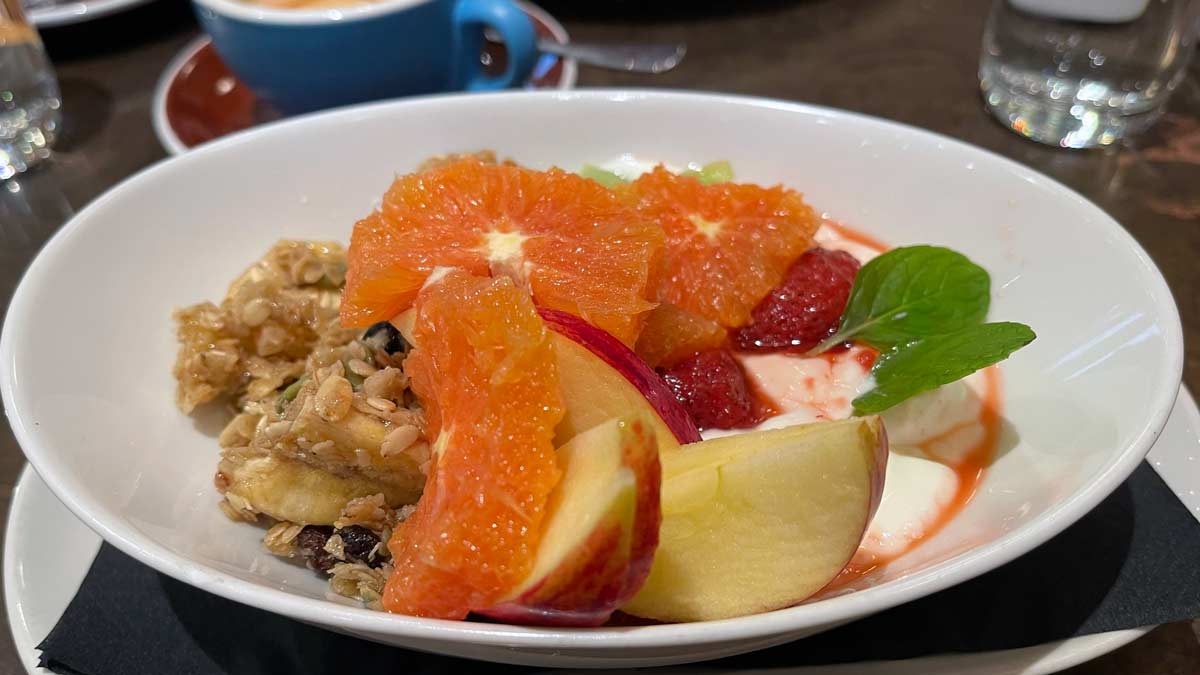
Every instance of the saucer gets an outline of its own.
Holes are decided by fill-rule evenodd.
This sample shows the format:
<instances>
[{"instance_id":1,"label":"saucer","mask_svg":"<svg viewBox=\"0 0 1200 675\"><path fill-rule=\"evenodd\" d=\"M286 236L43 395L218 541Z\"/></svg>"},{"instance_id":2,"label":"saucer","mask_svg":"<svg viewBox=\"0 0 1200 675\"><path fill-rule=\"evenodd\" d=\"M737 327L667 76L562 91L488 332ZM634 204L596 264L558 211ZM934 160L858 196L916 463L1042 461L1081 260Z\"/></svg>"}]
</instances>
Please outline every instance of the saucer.
<instances>
[{"instance_id":1,"label":"saucer","mask_svg":"<svg viewBox=\"0 0 1200 675\"><path fill-rule=\"evenodd\" d=\"M152 109L153 125L159 141L169 154L177 155L208 141L281 118L281 114L260 99L231 73L214 49L208 36L204 35L191 42L170 62L156 85ZM541 54L526 85L526 89L571 89L577 77L577 65L574 60L550 54ZM562 25L543 9L527 2L517 2L532 20L538 39L550 39L565 45L570 39ZM507 52L503 44L487 39L481 59L487 72L503 72Z\"/></svg>"}]
</instances>

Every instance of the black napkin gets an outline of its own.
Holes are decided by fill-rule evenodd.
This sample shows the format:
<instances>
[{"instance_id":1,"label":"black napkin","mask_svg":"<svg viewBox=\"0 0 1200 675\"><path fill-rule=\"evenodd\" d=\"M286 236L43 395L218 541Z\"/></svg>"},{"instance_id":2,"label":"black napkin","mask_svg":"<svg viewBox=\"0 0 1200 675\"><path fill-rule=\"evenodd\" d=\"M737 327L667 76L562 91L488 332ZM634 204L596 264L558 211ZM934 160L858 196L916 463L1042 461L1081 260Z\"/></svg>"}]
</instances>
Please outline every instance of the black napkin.
<instances>
[{"instance_id":1,"label":"black napkin","mask_svg":"<svg viewBox=\"0 0 1200 675\"><path fill-rule=\"evenodd\" d=\"M1023 647L1079 635L1200 618L1200 526L1149 465L1143 463L1126 483L1082 520L1038 549L983 577L829 632L782 646L699 665L662 669L657 672L711 673L828 663L908 658L933 653L985 651ZM141 673L224 674L404 673L408 675L471 673L490 675L549 672L536 668L487 664L388 647L329 632L216 597L161 575L105 544L64 616L40 646L43 666L60 673L88 675L136 675Z\"/></svg>"}]
</instances>

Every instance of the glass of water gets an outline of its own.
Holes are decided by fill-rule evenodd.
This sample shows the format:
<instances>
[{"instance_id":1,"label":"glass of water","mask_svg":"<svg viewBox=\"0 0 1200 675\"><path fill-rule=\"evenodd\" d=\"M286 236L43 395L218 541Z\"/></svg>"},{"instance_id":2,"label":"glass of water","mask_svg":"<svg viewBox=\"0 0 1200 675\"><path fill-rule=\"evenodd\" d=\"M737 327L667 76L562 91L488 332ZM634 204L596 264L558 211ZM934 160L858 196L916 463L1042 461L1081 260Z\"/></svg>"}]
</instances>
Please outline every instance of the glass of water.
<instances>
[{"instance_id":1,"label":"glass of water","mask_svg":"<svg viewBox=\"0 0 1200 675\"><path fill-rule=\"evenodd\" d=\"M60 124L60 96L57 81L37 32L25 19L19 0L0 0L0 180L10 178L49 156L52 145Z\"/></svg>"},{"instance_id":2,"label":"glass of water","mask_svg":"<svg viewBox=\"0 0 1200 675\"><path fill-rule=\"evenodd\" d=\"M1144 130L1156 122L1169 96L1182 79L1194 48L1199 0L995 0L984 34L980 70L981 85L986 104L995 117L1016 132L1042 143L1072 148L1105 146Z\"/></svg>"}]
</instances>

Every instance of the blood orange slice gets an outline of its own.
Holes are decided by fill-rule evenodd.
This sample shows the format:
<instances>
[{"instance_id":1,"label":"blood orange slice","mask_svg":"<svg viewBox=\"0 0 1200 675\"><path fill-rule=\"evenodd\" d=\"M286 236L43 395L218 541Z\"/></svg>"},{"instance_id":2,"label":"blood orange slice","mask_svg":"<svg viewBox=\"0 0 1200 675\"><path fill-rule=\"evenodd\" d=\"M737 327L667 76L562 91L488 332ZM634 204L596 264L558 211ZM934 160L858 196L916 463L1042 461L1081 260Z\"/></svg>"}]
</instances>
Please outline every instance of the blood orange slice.
<instances>
[{"instance_id":1,"label":"blood orange slice","mask_svg":"<svg viewBox=\"0 0 1200 675\"><path fill-rule=\"evenodd\" d=\"M385 195L381 209L355 224L348 259L347 281L342 306L342 321L347 326L362 326L392 318L410 306L424 281L436 267L458 267L479 275L508 276L531 292L537 304L579 315L632 346L647 311L653 307L653 289L662 249L662 231L611 191L593 181L557 169L541 172L515 166L489 165L469 157L423 173L399 177Z\"/></svg>"},{"instance_id":2,"label":"blood orange slice","mask_svg":"<svg viewBox=\"0 0 1200 675\"><path fill-rule=\"evenodd\" d=\"M456 270L420 292L413 336L417 346L405 363L412 385L427 413L429 438L436 439L425 490L415 512L397 527L389 542L395 568L386 585L382 606L390 612L460 620L471 610L493 606L529 574L535 558L548 499L560 476L552 439L564 412L554 353L547 330L528 295L507 278L487 279Z\"/></svg>"},{"instance_id":3,"label":"blood orange slice","mask_svg":"<svg viewBox=\"0 0 1200 675\"><path fill-rule=\"evenodd\" d=\"M663 303L650 312L636 344L635 351L648 365L669 367L677 362L698 352L717 349L725 345L727 338L726 330L715 322L671 304Z\"/></svg>"},{"instance_id":4,"label":"blood orange slice","mask_svg":"<svg viewBox=\"0 0 1200 675\"><path fill-rule=\"evenodd\" d=\"M636 200L640 213L666 231L666 268L657 298L732 329L748 323L754 306L781 281L788 266L810 246L818 223L812 210L796 192L779 186L766 188L755 185L726 182L704 185L694 177L678 176L660 166L642 176L627 188Z\"/></svg>"}]
</instances>

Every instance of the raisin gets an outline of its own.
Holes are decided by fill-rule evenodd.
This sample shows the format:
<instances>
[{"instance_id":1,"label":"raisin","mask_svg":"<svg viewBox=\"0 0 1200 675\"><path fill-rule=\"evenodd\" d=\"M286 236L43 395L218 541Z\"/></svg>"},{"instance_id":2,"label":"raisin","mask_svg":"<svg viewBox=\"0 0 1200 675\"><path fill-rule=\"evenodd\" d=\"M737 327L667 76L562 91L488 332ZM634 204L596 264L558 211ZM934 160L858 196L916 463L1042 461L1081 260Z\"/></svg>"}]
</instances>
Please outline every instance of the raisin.
<instances>
[{"instance_id":1,"label":"raisin","mask_svg":"<svg viewBox=\"0 0 1200 675\"><path fill-rule=\"evenodd\" d=\"M312 569L323 572L327 572L339 561L324 549L326 543L333 532L333 528L328 526L314 526L310 525L304 527L296 537L296 544L301 554Z\"/></svg>"},{"instance_id":2,"label":"raisin","mask_svg":"<svg viewBox=\"0 0 1200 675\"><path fill-rule=\"evenodd\" d=\"M362 337L362 341L373 348L381 350L389 354L395 354L403 352L408 349L408 343L397 329L389 321L380 321L367 328Z\"/></svg>"},{"instance_id":3,"label":"raisin","mask_svg":"<svg viewBox=\"0 0 1200 675\"><path fill-rule=\"evenodd\" d=\"M367 528L355 524L338 530L337 534L341 536L345 554L350 558L367 563L371 562L372 553L380 541L379 537Z\"/></svg>"}]
</instances>

